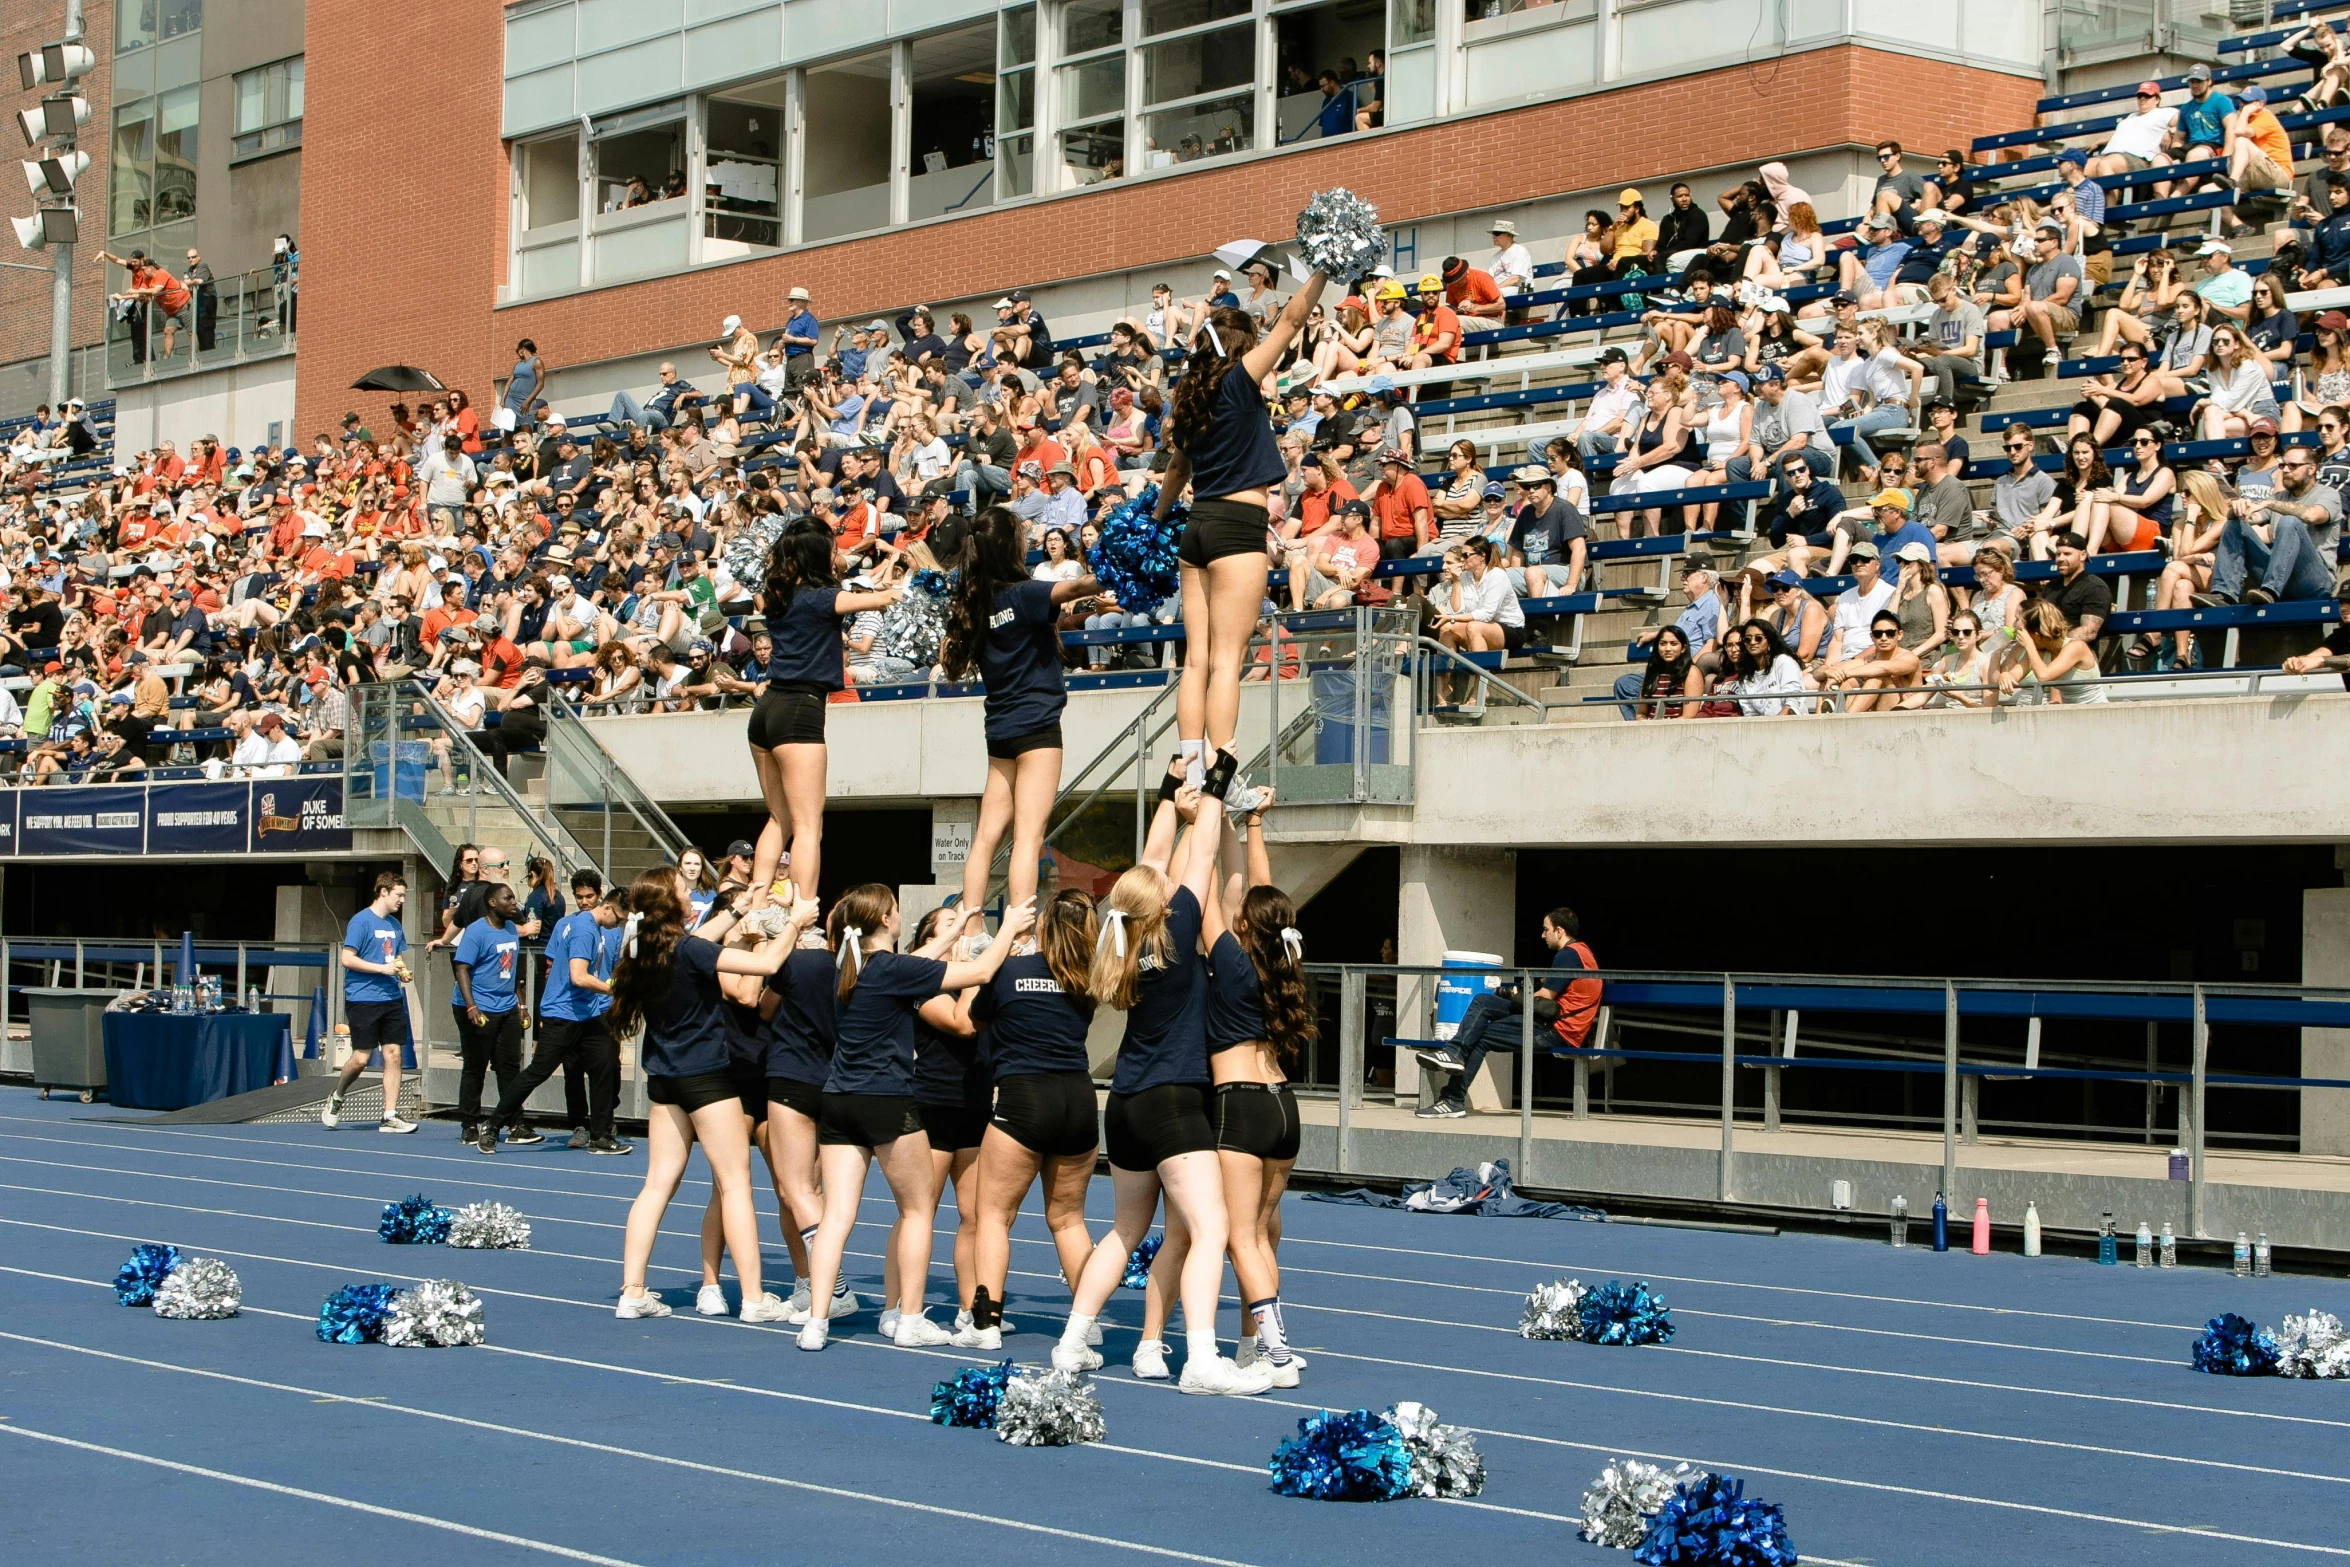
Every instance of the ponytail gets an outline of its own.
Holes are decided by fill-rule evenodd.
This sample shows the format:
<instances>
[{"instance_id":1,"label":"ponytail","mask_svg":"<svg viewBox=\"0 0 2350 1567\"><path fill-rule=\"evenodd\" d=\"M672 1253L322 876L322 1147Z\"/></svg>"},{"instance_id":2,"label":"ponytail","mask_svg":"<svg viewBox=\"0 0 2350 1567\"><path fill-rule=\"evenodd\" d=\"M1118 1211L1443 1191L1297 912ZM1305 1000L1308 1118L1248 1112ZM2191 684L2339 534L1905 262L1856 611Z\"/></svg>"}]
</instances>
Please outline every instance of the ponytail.
<instances>
[{"instance_id":1,"label":"ponytail","mask_svg":"<svg viewBox=\"0 0 2350 1567\"><path fill-rule=\"evenodd\" d=\"M1168 429L1169 444L1187 451L1212 423L1214 398L1226 376L1256 342L1256 324L1247 311L1224 306L1210 312L1201 324L1213 351L1193 354L1181 379L1176 383Z\"/></svg>"},{"instance_id":2,"label":"ponytail","mask_svg":"<svg viewBox=\"0 0 2350 1567\"><path fill-rule=\"evenodd\" d=\"M1146 955L1165 967L1171 959L1173 944L1169 933L1165 889L1159 873L1144 865L1125 871L1102 904L1100 929L1094 940L1086 989L1097 1003L1121 1010L1131 1009L1135 1002L1140 972Z\"/></svg>"},{"instance_id":3,"label":"ponytail","mask_svg":"<svg viewBox=\"0 0 2350 1567\"><path fill-rule=\"evenodd\" d=\"M1243 899L1235 934L1250 958L1259 980L1269 1042L1283 1062L1293 1064L1318 1034L1318 1021L1302 966L1303 942L1295 927L1297 915L1289 896L1274 886L1250 887Z\"/></svg>"},{"instance_id":4,"label":"ponytail","mask_svg":"<svg viewBox=\"0 0 2350 1567\"><path fill-rule=\"evenodd\" d=\"M1094 899L1082 890L1070 888L1058 891L1043 909L1036 932L1037 949L1046 960L1048 969L1065 994L1090 1008L1090 971L1099 935Z\"/></svg>"},{"instance_id":5,"label":"ponytail","mask_svg":"<svg viewBox=\"0 0 2350 1567\"><path fill-rule=\"evenodd\" d=\"M893 891L882 883L867 883L851 889L835 902L827 921L827 932L834 950L838 976L835 995L836 1005L845 1005L852 996L864 966L866 943L878 935L897 905Z\"/></svg>"},{"instance_id":6,"label":"ponytail","mask_svg":"<svg viewBox=\"0 0 2350 1567\"><path fill-rule=\"evenodd\" d=\"M677 895L678 871L661 865L641 873L623 895L624 921L623 951L612 976L610 1022L616 1038L634 1032L651 1009L667 999L674 979L673 958L678 943L686 933L687 909Z\"/></svg>"}]
</instances>

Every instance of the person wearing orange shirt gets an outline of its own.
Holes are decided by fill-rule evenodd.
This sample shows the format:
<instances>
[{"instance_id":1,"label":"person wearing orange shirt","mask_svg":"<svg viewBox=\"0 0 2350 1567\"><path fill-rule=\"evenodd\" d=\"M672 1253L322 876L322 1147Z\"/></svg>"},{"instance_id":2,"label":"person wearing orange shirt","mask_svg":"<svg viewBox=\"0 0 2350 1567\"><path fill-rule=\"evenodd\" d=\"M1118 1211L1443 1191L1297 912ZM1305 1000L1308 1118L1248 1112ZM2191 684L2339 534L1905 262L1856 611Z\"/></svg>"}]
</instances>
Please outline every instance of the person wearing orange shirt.
<instances>
[{"instance_id":1,"label":"person wearing orange shirt","mask_svg":"<svg viewBox=\"0 0 2350 1567\"><path fill-rule=\"evenodd\" d=\"M1441 268L1445 300L1472 330L1488 329L1501 323L1504 316L1503 295L1497 282L1488 271L1472 266L1462 258L1455 256L1444 259Z\"/></svg>"},{"instance_id":2,"label":"person wearing orange shirt","mask_svg":"<svg viewBox=\"0 0 2350 1567\"><path fill-rule=\"evenodd\" d=\"M1460 316L1446 304L1443 280L1435 273L1420 277L1418 288L1421 310L1411 335L1408 368L1421 369L1458 363L1462 332Z\"/></svg>"},{"instance_id":3,"label":"person wearing orange shirt","mask_svg":"<svg viewBox=\"0 0 2350 1567\"><path fill-rule=\"evenodd\" d=\"M1373 532L1377 534L1382 560L1411 556L1437 536L1431 501L1424 483L1409 467L1401 450L1389 447L1379 454L1380 477L1367 496L1373 519Z\"/></svg>"},{"instance_id":4,"label":"person wearing orange shirt","mask_svg":"<svg viewBox=\"0 0 2350 1567\"><path fill-rule=\"evenodd\" d=\"M1023 444L1015 457L1015 466L1034 462L1040 473L1047 472L1052 466L1069 461L1066 450L1039 426L1031 425L1021 433Z\"/></svg>"},{"instance_id":5,"label":"person wearing orange shirt","mask_svg":"<svg viewBox=\"0 0 2350 1567\"><path fill-rule=\"evenodd\" d=\"M177 330L186 318L192 297L188 288L145 254L144 250L135 248L127 259L100 250L99 259L122 267L130 274L128 288L118 298L147 304L149 331L159 318L163 326L161 357L168 360L173 356Z\"/></svg>"},{"instance_id":6,"label":"person wearing orange shirt","mask_svg":"<svg viewBox=\"0 0 2350 1567\"><path fill-rule=\"evenodd\" d=\"M2256 82L2241 88L2238 109L2223 120L2224 154L2228 160L2230 181L2239 192L2286 189L2292 182L2294 165L2290 141L2280 122L2267 106L2265 89ZM2248 232L2251 226L2229 213L2230 233Z\"/></svg>"}]
</instances>

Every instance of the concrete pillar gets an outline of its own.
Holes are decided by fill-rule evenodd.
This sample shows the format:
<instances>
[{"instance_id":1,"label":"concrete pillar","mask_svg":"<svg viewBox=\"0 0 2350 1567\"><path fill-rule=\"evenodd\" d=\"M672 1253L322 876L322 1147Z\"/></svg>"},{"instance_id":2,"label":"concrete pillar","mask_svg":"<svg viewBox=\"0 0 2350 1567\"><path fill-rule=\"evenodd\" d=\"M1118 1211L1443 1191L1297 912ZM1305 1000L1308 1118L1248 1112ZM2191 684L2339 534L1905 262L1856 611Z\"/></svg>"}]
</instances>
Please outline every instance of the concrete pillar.
<instances>
[{"instance_id":1,"label":"concrete pillar","mask_svg":"<svg viewBox=\"0 0 2350 1567\"><path fill-rule=\"evenodd\" d=\"M340 867L322 862L306 867L312 878L302 883L277 887L272 939L281 944L330 947L339 942L353 909L350 887L332 879L340 874ZM315 990L331 986L331 976L316 968L277 967L269 969L264 998L266 1008L290 1015L298 1054L311 1022L310 1002ZM331 1018L323 1014L317 1020L323 1038L331 1028Z\"/></svg>"},{"instance_id":2,"label":"concrete pillar","mask_svg":"<svg viewBox=\"0 0 2350 1567\"><path fill-rule=\"evenodd\" d=\"M1517 946L1514 932L1516 856L1513 850L1404 846L1399 857L1398 961L1403 964L1438 964L1446 950L1485 951L1511 957ZM1398 981L1397 1036L1411 1038L1432 1038L1434 994L1432 981L1410 978ZM1490 1055L1466 1099L1471 1110L1508 1109L1515 1052ZM1416 1104L1420 1097L1421 1069L1408 1048L1394 1050L1395 1096L1397 1104ZM1379 1047L1373 1041L1365 1059Z\"/></svg>"},{"instance_id":3,"label":"concrete pillar","mask_svg":"<svg viewBox=\"0 0 2350 1567\"><path fill-rule=\"evenodd\" d=\"M2350 988L2350 887L2304 889L2303 898L2301 973L2306 986ZM2300 1093L2300 1151L2305 1154L2350 1155L2350 1090L2308 1089ZM2302 1029L2301 1076L2350 1079L2350 1029Z\"/></svg>"}]
</instances>

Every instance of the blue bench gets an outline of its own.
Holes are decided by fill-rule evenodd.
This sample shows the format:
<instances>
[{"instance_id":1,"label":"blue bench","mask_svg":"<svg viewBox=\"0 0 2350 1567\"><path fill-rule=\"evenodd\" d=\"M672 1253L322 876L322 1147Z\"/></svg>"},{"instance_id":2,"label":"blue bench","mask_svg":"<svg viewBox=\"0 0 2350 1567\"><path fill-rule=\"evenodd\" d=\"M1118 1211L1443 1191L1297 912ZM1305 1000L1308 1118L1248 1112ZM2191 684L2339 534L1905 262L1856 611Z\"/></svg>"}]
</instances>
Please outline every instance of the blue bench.
<instances>
[{"instance_id":1,"label":"blue bench","mask_svg":"<svg viewBox=\"0 0 2350 1567\"><path fill-rule=\"evenodd\" d=\"M2108 618L2103 629L2116 634L2175 631L2207 632L2217 630L2225 631L2221 668L2234 668L2238 661L2240 633L2246 627L2330 626L2339 622L2340 612L2335 598L2328 599L2157 611L2118 612Z\"/></svg>"},{"instance_id":2,"label":"blue bench","mask_svg":"<svg viewBox=\"0 0 2350 1567\"><path fill-rule=\"evenodd\" d=\"M1533 407L1588 398L1601 388L1598 382L1575 383L1426 401L1414 405L1414 412L1423 417L1439 415L1493 411Z\"/></svg>"},{"instance_id":3,"label":"blue bench","mask_svg":"<svg viewBox=\"0 0 2350 1567\"><path fill-rule=\"evenodd\" d=\"M2124 81L2104 87L2039 99L2034 107L2037 113L2049 113L2103 103L2130 100L2134 95L2136 83ZM2270 75L2283 75L2308 68L2302 61L2287 59L2245 63L2215 68L2212 75L2215 87L2224 88L2228 83L2255 79ZM2166 92L2186 90L2187 84L2183 74L2158 79L2158 83ZM2281 5L2275 14L2284 14Z\"/></svg>"},{"instance_id":4,"label":"blue bench","mask_svg":"<svg viewBox=\"0 0 2350 1567\"><path fill-rule=\"evenodd\" d=\"M2293 26L2264 32L2239 35L2222 40L2215 45L2215 52L2222 55L2245 53L2278 46L2310 24L2304 21ZM2338 19L2324 24L2337 34L2350 32L2350 22Z\"/></svg>"}]
</instances>

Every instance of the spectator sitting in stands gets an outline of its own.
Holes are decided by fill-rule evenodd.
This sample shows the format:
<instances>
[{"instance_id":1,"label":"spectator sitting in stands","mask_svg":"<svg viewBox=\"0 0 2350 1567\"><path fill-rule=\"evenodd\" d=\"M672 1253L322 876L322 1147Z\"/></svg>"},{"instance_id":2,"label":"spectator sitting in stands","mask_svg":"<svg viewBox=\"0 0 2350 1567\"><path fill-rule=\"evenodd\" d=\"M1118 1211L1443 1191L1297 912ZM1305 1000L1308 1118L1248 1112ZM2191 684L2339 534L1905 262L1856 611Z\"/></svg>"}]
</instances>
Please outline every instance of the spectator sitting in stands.
<instances>
[{"instance_id":1,"label":"spectator sitting in stands","mask_svg":"<svg viewBox=\"0 0 2350 1567\"><path fill-rule=\"evenodd\" d=\"M1621 715L1626 721L1685 719L1699 717L1706 680L1692 659L1687 637L1678 626L1668 625L1657 630L1642 669L1619 676L1613 686Z\"/></svg>"},{"instance_id":2,"label":"spectator sitting in stands","mask_svg":"<svg viewBox=\"0 0 2350 1567\"><path fill-rule=\"evenodd\" d=\"M1670 380L1661 374L1646 387L1646 409L1624 444L1628 454L1619 459L1612 476L1612 495L1627 496L1677 489L1687 484L1691 470L1687 463L1691 441ZM1619 514L1623 536L1661 535L1661 508L1650 507L1637 512Z\"/></svg>"},{"instance_id":3,"label":"spectator sitting in stands","mask_svg":"<svg viewBox=\"0 0 2350 1567\"><path fill-rule=\"evenodd\" d=\"M1840 289L1855 294L1861 309L1876 309L1893 302L1886 297L1894 276L1913 246L1900 235L1894 217L1878 211L1862 220L1859 246L1843 251L1838 260Z\"/></svg>"},{"instance_id":4,"label":"spectator sitting in stands","mask_svg":"<svg viewBox=\"0 0 2350 1567\"><path fill-rule=\"evenodd\" d=\"M2151 606L2158 610L2184 610L2194 605L2195 595L2207 588L2218 543L2230 519L2231 503L2214 474L2198 469L2182 473L2169 550L2171 559L2164 565ZM2170 635L2169 644L2159 633L2142 633L2125 652L2133 666L2159 660L2154 667L2189 668L2194 656L2193 632L2183 627ZM2267 442L2274 447L2273 432Z\"/></svg>"},{"instance_id":5,"label":"spectator sitting in stands","mask_svg":"<svg viewBox=\"0 0 2350 1567\"><path fill-rule=\"evenodd\" d=\"M1919 684L1923 670L1917 655L1901 645L1903 633L1901 619L1889 609L1879 609L1872 614L1866 627L1866 644L1861 652L1821 671L1822 689L1847 693L1840 707L1846 713L1897 711L1903 704L1896 692Z\"/></svg>"},{"instance_id":6,"label":"spectator sitting in stands","mask_svg":"<svg viewBox=\"0 0 2350 1567\"><path fill-rule=\"evenodd\" d=\"M1507 571L1495 569L1496 545L1481 535L1467 538L1445 553L1441 584L1433 596L1437 611L1434 622L1439 641L1447 648L1464 652L1514 652L1525 645L1525 620ZM1466 701L1478 683L1473 675L1454 672L1445 681L1454 702Z\"/></svg>"},{"instance_id":7,"label":"spectator sitting in stands","mask_svg":"<svg viewBox=\"0 0 2350 1567\"><path fill-rule=\"evenodd\" d=\"M1605 349L1598 363L1600 384L1571 433L1577 451L1586 463L1597 456L1622 450L1624 442L1635 432L1641 420L1643 391L1639 383L1630 379L1625 353L1619 346Z\"/></svg>"},{"instance_id":8,"label":"spectator sitting in stands","mask_svg":"<svg viewBox=\"0 0 2350 1567\"><path fill-rule=\"evenodd\" d=\"M1711 276L1700 275L1691 281L1685 300L1668 308L1662 306L1645 311L1641 317L1644 337L1634 369L1637 374L1664 354L1687 351L1693 341L1706 329L1709 310L1717 303Z\"/></svg>"},{"instance_id":9,"label":"spectator sitting in stands","mask_svg":"<svg viewBox=\"0 0 2350 1567\"><path fill-rule=\"evenodd\" d=\"M1579 919L1571 908L1561 906L1544 915L1540 940L1553 954L1549 971L1531 999L1521 997L1514 983L1474 994L1452 1042L1436 1049L1415 1052L1421 1064L1432 1071L1449 1074L1449 1082L1430 1105L1416 1112L1422 1118L1464 1118L1468 1088L1490 1049L1516 1049L1514 1036L1495 1034L1495 1025L1531 1006L1536 1024L1550 1028L1555 1047L1581 1048L1587 1043L1603 990L1599 979L1572 977L1598 970L1590 948L1579 939Z\"/></svg>"},{"instance_id":10,"label":"spectator sitting in stands","mask_svg":"<svg viewBox=\"0 0 2350 1567\"><path fill-rule=\"evenodd\" d=\"M1877 145L1875 156L1880 166L1871 201L1871 214L1892 219L1902 233L1910 233L1918 214L1939 205L1941 194L1938 185L1924 177L1904 169L1902 148L1900 142L1888 140Z\"/></svg>"},{"instance_id":11,"label":"spectator sitting in stands","mask_svg":"<svg viewBox=\"0 0 2350 1567\"><path fill-rule=\"evenodd\" d=\"M2121 116L2100 152L2089 161L2086 172L2090 179L2135 173L2170 162L2166 149L2167 137L2179 122L2179 110L2162 107L2160 84L2147 80L2136 87L2134 112Z\"/></svg>"},{"instance_id":12,"label":"spectator sitting in stands","mask_svg":"<svg viewBox=\"0 0 2350 1567\"><path fill-rule=\"evenodd\" d=\"M1639 277L1660 270L1661 264L1656 252L1658 226L1647 217L1640 191L1628 187L1619 193L1618 219L1610 231L1608 253L1604 259L1575 271L1572 282L1579 287Z\"/></svg>"},{"instance_id":13,"label":"spectator sitting in stands","mask_svg":"<svg viewBox=\"0 0 2350 1567\"><path fill-rule=\"evenodd\" d=\"M2009 643L1998 680L2002 699L2029 705L2043 701L2065 704L2103 704L2108 698L2094 650L2053 601L2046 597L2032 600L2023 607L2018 635Z\"/></svg>"},{"instance_id":14,"label":"spectator sitting in stands","mask_svg":"<svg viewBox=\"0 0 2350 1567\"><path fill-rule=\"evenodd\" d=\"M1412 331L1406 368L1417 370L1458 363L1461 351L1462 327L1460 316L1444 302L1444 281L1435 272L1421 275L1418 284L1420 312ZM1429 383L1423 395L1436 396L1442 394L1433 389L1440 383Z\"/></svg>"},{"instance_id":15,"label":"spectator sitting in stands","mask_svg":"<svg viewBox=\"0 0 2350 1567\"><path fill-rule=\"evenodd\" d=\"M2225 322L2212 328L2212 367L2208 375L2209 391L2202 408L2202 435L2207 441L2242 438L2255 419L2278 420L2280 411L2275 399L2268 361L2251 351L2245 330Z\"/></svg>"},{"instance_id":16,"label":"spectator sitting in stands","mask_svg":"<svg viewBox=\"0 0 2350 1567\"><path fill-rule=\"evenodd\" d=\"M1713 675L1721 670L1717 640L1726 614L1711 566L1703 557L1691 556L1684 563L1681 586L1686 605L1669 627L1647 627L1633 633L1627 652L1628 658L1637 658L1669 628L1677 633L1698 675ZM1641 675L1630 674L1617 678L1614 691L1619 699L1628 701L1639 694Z\"/></svg>"},{"instance_id":17,"label":"spectator sitting in stands","mask_svg":"<svg viewBox=\"0 0 2350 1567\"><path fill-rule=\"evenodd\" d=\"M1290 544L1285 551L1291 610L1333 609L1386 602L1392 595L1372 578L1381 558L1378 543L1366 532L1371 508L1360 499L1348 499L1337 506L1334 526L1322 529L1308 539Z\"/></svg>"},{"instance_id":18,"label":"spectator sitting in stands","mask_svg":"<svg viewBox=\"0 0 2350 1567\"><path fill-rule=\"evenodd\" d=\"M1558 477L1547 468L1529 464L1516 470L1511 479L1521 488L1522 504L1508 525L1506 542L1512 586L1524 597L1538 598L1575 593L1581 584L1590 540L1588 523L1582 512L1558 494Z\"/></svg>"},{"instance_id":19,"label":"spectator sitting in stands","mask_svg":"<svg viewBox=\"0 0 2350 1567\"><path fill-rule=\"evenodd\" d=\"M2281 457L2281 490L2267 497L2237 499L2216 543L2208 592L2193 595L2197 606L2325 600L2334 593L2334 555L2344 513L2339 492L2317 481L2316 457L2305 448L2293 448ZM2245 581L2256 572L2261 580L2248 588Z\"/></svg>"},{"instance_id":20,"label":"spectator sitting in stands","mask_svg":"<svg viewBox=\"0 0 2350 1567\"><path fill-rule=\"evenodd\" d=\"M1995 309L1986 320L1991 332L2026 329L2042 343L2044 365L2053 367L2062 359L2057 340L2071 337L2077 330L2086 277L2079 260L2063 251L2064 226L2044 220L2029 238L2018 238L2011 244L2018 258L2031 263L2024 275L2023 301L2019 309Z\"/></svg>"},{"instance_id":21,"label":"spectator sitting in stands","mask_svg":"<svg viewBox=\"0 0 2350 1567\"><path fill-rule=\"evenodd\" d=\"M2203 302L2216 332L2221 318L2240 323L2247 317L2251 292L2251 276L2233 264L2232 248L2226 241L2214 238L2205 240L2196 250L2201 273L2190 285Z\"/></svg>"},{"instance_id":22,"label":"spectator sitting in stands","mask_svg":"<svg viewBox=\"0 0 2350 1567\"><path fill-rule=\"evenodd\" d=\"M2290 138L2266 103L2266 89L2258 83L2247 83L2239 92L2237 109L2224 120L2229 183L2240 195L2290 188L2294 162ZM2225 217L2230 234L2247 234L2254 228L2230 210Z\"/></svg>"}]
</instances>

